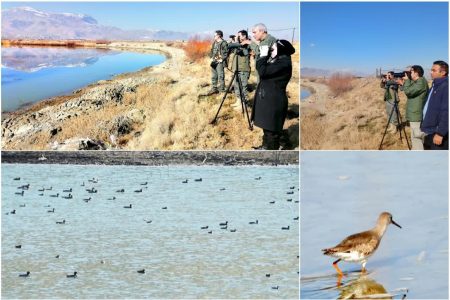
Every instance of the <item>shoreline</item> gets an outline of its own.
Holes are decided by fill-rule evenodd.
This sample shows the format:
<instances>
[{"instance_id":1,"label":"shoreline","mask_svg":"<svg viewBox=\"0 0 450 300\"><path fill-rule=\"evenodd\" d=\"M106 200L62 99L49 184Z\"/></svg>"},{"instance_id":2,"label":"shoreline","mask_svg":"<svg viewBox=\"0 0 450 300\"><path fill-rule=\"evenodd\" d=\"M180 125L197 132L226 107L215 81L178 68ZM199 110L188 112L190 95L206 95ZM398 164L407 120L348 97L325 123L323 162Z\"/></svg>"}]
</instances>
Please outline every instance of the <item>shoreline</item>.
<instances>
[{"instance_id":1,"label":"shoreline","mask_svg":"<svg viewBox=\"0 0 450 300\"><path fill-rule=\"evenodd\" d=\"M151 71L151 69L162 65L172 58L171 52L166 49L159 49L155 47L137 47L137 45L130 47L129 43L134 43L146 45L150 42L119 42L97 43L89 41L84 41L80 42L76 41L74 43L79 43L74 46L70 46L70 41L49 41L45 42L39 41L35 43L27 41L12 43L8 43L4 46L5 40L2 40L2 47L8 48L27 47L32 47L39 48L43 47L48 48L52 47L57 48L81 48L105 50L123 51L142 54L160 54L164 55L166 59L160 65L148 66L134 71L117 74L111 78L94 81L84 86L61 95L41 99L31 103L27 103L13 111L1 111L2 120L10 115L25 113L36 108L34 106L48 105L52 105L53 102L57 103L61 99L70 100L70 97L75 97L78 92L82 92L88 88L97 86L102 83L126 77L132 76L144 71Z\"/></svg>"},{"instance_id":2,"label":"shoreline","mask_svg":"<svg viewBox=\"0 0 450 300\"><path fill-rule=\"evenodd\" d=\"M60 151L2 151L1 158L3 164L60 164L64 165L68 164L73 165L119 165L152 166L164 166L168 165L185 166L199 165L206 166L278 166L282 165L287 166L294 166L299 164L299 151L266 151L262 152L246 151L151 151L147 152L125 151L78 151L74 152Z\"/></svg>"},{"instance_id":3,"label":"shoreline","mask_svg":"<svg viewBox=\"0 0 450 300\"><path fill-rule=\"evenodd\" d=\"M2 113L2 150L146 150L250 150L261 145L262 129L256 127L254 131L242 130L249 127L241 113L231 106L236 100L234 93L230 93L227 97L217 123L212 126L211 121L216 113L223 95L206 95L211 88L209 60L206 56L196 61L186 56L183 42L124 42L116 41L107 45L110 50L135 51L141 53L156 51L165 55L167 59L161 64L144 68L138 71L119 74L110 79L98 81L75 91L71 94L42 100L37 103L13 112ZM282 145L284 150L297 150L299 146L299 118L298 113L300 104L299 85L299 59L298 54L293 57L293 77L288 85L288 115L284 128L284 140ZM253 68L249 84L249 99L253 99L256 87L256 76ZM226 70L225 80L228 85L231 74Z\"/></svg>"},{"instance_id":4,"label":"shoreline","mask_svg":"<svg viewBox=\"0 0 450 300\"><path fill-rule=\"evenodd\" d=\"M12 144L16 141L24 140L30 135L41 135L42 130L50 133L49 141L54 133L52 132L62 130L59 124L70 118L79 116L81 108L83 114L88 115L90 111L99 109L98 102L106 102L101 104L110 105L121 101L126 92L133 91L140 85L154 83L157 79L156 73L168 69L173 65L179 63L184 54L182 48L175 48L174 45L181 46L180 42L159 42L119 41L109 42L107 47L103 46L95 47L92 42L85 41L82 47L135 52L140 53L157 53L162 54L166 57L165 61L158 65L145 67L136 71L117 74L113 78L96 81L73 91L69 94L46 98L9 112L2 112L2 150L51 150L51 145L35 149L28 147L7 147L8 144ZM60 150L79 150L75 144ZM79 137L80 144L84 141L93 141L89 138ZM25 43L12 46L31 46ZM42 47L50 44L42 43L38 47Z\"/></svg>"}]
</instances>

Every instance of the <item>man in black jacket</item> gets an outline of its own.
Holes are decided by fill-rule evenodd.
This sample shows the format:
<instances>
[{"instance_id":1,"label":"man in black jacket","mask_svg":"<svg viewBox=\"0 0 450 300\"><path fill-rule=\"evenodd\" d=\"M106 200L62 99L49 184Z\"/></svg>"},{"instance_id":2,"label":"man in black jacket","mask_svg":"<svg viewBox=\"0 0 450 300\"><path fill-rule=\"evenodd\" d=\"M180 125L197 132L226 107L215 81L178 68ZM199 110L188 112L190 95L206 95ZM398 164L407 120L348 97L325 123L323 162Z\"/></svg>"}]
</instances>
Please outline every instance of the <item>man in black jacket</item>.
<instances>
[{"instance_id":1,"label":"man in black jacket","mask_svg":"<svg viewBox=\"0 0 450 300\"><path fill-rule=\"evenodd\" d=\"M292 45L286 40L278 40L271 48L266 51L261 50L260 57L256 62L256 69L259 75L260 80L256 90L253 109L251 118L255 126L262 128L264 133L262 146L256 149L273 150L278 150L280 146L280 137L282 132L285 119L287 115L288 101L286 93L286 88L289 81L292 76L292 68L291 55L296 52Z\"/></svg>"},{"instance_id":2,"label":"man in black jacket","mask_svg":"<svg viewBox=\"0 0 450 300\"><path fill-rule=\"evenodd\" d=\"M432 86L427 98L423 111L423 120L421 124L421 129L426 135L424 141L424 150L448 150L448 80L448 64L443 61L434 61L431 71L431 76L433 80Z\"/></svg>"}]
</instances>

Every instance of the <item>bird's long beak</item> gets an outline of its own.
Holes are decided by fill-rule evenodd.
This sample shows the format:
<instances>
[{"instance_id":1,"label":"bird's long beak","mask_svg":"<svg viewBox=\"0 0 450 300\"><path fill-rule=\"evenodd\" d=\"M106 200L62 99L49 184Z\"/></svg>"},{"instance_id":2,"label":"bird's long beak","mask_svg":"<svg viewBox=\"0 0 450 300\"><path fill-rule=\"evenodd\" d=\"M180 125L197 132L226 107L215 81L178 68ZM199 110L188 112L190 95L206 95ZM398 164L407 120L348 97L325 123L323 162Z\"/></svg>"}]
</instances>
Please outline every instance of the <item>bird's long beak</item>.
<instances>
[{"instance_id":1,"label":"bird's long beak","mask_svg":"<svg viewBox=\"0 0 450 300\"><path fill-rule=\"evenodd\" d=\"M393 220L391 218L391 223L395 225L400 228L403 228Z\"/></svg>"}]
</instances>

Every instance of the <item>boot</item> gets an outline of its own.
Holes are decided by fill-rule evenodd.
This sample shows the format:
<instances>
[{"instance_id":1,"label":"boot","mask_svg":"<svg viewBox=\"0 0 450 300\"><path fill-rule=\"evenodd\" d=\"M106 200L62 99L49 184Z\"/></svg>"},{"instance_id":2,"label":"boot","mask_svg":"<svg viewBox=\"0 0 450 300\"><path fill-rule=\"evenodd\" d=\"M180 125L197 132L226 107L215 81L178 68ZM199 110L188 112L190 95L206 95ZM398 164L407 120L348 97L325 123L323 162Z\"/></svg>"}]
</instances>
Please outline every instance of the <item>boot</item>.
<instances>
[{"instance_id":1,"label":"boot","mask_svg":"<svg viewBox=\"0 0 450 300\"><path fill-rule=\"evenodd\" d=\"M277 132L267 131L265 129L264 134L265 136L266 134L266 148L269 150L279 150L280 144L280 134Z\"/></svg>"},{"instance_id":2,"label":"boot","mask_svg":"<svg viewBox=\"0 0 450 300\"><path fill-rule=\"evenodd\" d=\"M219 90L218 89L213 87L213 88L206 93L207 97L208 96L219 93Z\"/></svg>"}]
</instances>

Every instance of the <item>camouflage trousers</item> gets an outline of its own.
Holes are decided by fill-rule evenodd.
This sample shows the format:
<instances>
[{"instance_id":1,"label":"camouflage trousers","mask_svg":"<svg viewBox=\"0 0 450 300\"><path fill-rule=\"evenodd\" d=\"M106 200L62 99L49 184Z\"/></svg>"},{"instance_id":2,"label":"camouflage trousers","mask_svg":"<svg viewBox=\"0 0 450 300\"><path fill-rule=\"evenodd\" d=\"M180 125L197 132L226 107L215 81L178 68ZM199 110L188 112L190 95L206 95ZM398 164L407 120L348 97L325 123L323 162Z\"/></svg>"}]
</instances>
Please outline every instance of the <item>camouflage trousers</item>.
<instances>
[{"instance_id":1,"label":"camouflage trousers","mask_svg":"<svg viewBox=\"0 0 450 300\"><path fill-rule=\"evenodd\" d=\"M221 92L225 91L225 76L224 67L223 63L218 63L215 68L211 67L211 75L212 87L213 89L217 89L217 85L219 84L219 89Z\"/></svg>"},{"instance_id":2,"label":"camouflage trousers","mask_svg":"<svg viewBox=\"0 0 450 300\"><path fill-rule=\"evenodd\" d=\"M237 77L238 75L241 82L243 91L242 92L244 96L245 100L249 100L247 98L247 87L248 81L250 74L250 72L242 71L238 71ZM238 78L236 77L234 81L234 89L236 97L239 99L241 98L240 95L240 90L238 82Z\"/></svg>"},{"instance_id":3,"label":"camouflage trousers","mask_svg":"<svg viewBox=\"0 0 450 300\"><path fill-rule=\"evenodd\" d=\"M388 119L390 116L389 123L396 125L398 125L397 113L394 107L394 100L387 100L385 101L385 105L387 116ZM391 114L392 111L392 116Z\"/></svg>"}]
</instances>

